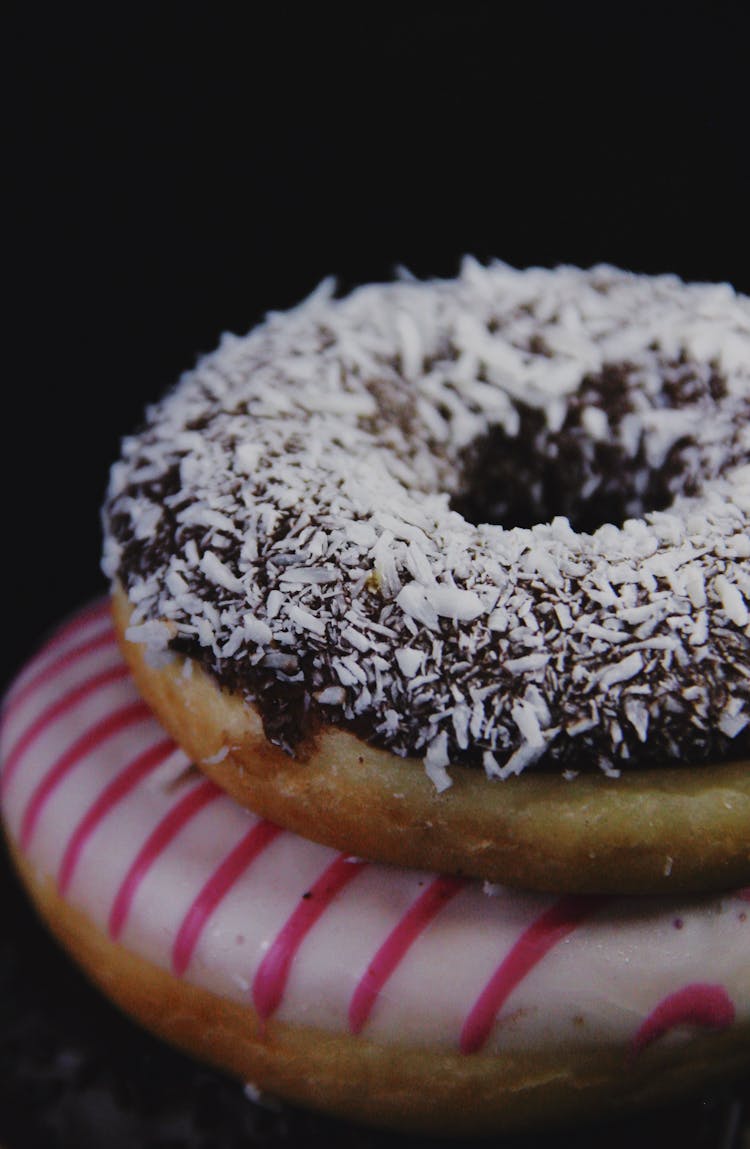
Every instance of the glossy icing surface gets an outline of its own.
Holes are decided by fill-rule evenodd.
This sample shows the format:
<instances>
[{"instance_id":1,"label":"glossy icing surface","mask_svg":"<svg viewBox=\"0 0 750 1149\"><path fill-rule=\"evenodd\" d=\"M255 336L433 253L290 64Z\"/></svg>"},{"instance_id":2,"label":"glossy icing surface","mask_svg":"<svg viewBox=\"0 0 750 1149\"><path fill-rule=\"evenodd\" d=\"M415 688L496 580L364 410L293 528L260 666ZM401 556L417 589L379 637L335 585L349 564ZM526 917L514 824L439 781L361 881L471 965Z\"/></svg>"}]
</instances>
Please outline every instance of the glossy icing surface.
<instances>
[{"instance_id":1,"label":"glossy icing surface","mask_svg":"<svg viewBox=\"0 0 750 1149\"><path fill-rule=\"evenodd\" d=\"M620 1043L626 1056L636 1056L650 1043L689 1039L690 1033L750 1021L750 890L703 898L637 899L533 895L451 878L378 866L303 840L241 809L198 773L164 734L136 694L117 649L105 605L96 604L65 625L20 674L5 700L2 731L2 808L7 831L38 873L54 880L62 896L89 916L110 937L163 968L229 999L253 1005L258 1014L382 1041L437 1045L470 1053L535 1046Z\"/></svg>"}]
</instances>

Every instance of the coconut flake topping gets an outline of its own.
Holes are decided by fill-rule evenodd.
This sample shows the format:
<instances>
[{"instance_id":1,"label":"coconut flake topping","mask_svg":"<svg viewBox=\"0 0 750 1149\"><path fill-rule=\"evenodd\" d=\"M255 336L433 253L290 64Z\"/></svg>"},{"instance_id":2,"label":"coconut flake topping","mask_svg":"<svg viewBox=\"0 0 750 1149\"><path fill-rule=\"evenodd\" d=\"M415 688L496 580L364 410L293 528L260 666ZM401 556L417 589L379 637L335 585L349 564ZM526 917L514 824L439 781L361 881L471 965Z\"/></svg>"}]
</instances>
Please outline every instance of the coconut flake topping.
<instances>
[{"instance_id":1,"label":"coconut flake topping","mask_svg":"<svg viewBox=\"0 0 750 1149\"><path fill-rule=\"evenodd\" d=\"M245 338L229 336L148 413L144 430L126 440L112 475L105 513L104 570L126 587L134 610L129 636L163 659L165 644L201 660L222 682L257 702L271 737L294 752L315 720L350 727L400 755L418 755L439 790L450 784L450 765L466 761L499 778L555 763L566 774L595 765L609 775L638 765L747 755L750 700L750 302L725 285L685 285L673 276L643 278L608 267L524 271L466 260L457 280L368 286L338 300L329 281L293 312L272 315Z\"/></svg>"}]
</instances>

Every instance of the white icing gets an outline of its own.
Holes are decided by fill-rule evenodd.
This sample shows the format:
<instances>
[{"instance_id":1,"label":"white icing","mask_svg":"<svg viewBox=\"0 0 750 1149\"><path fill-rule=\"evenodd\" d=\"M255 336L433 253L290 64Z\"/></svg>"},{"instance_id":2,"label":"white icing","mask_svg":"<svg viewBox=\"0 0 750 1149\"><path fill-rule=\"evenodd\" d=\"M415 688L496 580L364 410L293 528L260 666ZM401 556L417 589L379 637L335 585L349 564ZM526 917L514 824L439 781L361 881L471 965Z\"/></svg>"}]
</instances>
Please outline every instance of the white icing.
<instances>
[{"instance_id":1,"label":"white icing","mask_svg":"<svg viewBox=\"0 0 750 1149\"><path fill-rule=\"evenodd\" d=\"M740 894L693 898L616 898L598 908L538 961L513 988L492 1023L485 1049L493 1051L616 1042L626 1049L659 1002L688 986L711 983L731 1000L736 1024L750 1022L750 904ZM129 677L121 675L82 699L82 686L123 666L113 643L59 663L59 673L43 674L57 663L46 650L30 664L9 696L0 749L4 769L3 819L17 846L28 807L62 759L71 759L66 773L58 779L23 850L37 873L58 881L68 845L114 780L165 736L148 713L89 748L91 731L139 701ZM505 957L532 923L555 906L557 899L475 882L463 884L418 936L383 986L361 1032L364 1039L456 1048L466 1018ZM386 939L434 879L429 875L350 860L352 876L299 945L278 1009L279 1019L346 1033L354 991ZM255 976L279 931L339 855L329 849L280 831L229 888L204 924L182 977L235 1002L249 1003ZM174 944L196 895L259 820L222 794L201 807L158 856L136 890L121 937L123 945L165 969L171 969ZM147 838L180 801L210 785L189 769L184 755L173 749L159 766L112 806L86 840L64 896L105 931L120 887ZM55 658L77 649L102 624L85 622L56 648ZM39 734L40 722L56 708L61 713Z\"/></svg>"}]
</instances>

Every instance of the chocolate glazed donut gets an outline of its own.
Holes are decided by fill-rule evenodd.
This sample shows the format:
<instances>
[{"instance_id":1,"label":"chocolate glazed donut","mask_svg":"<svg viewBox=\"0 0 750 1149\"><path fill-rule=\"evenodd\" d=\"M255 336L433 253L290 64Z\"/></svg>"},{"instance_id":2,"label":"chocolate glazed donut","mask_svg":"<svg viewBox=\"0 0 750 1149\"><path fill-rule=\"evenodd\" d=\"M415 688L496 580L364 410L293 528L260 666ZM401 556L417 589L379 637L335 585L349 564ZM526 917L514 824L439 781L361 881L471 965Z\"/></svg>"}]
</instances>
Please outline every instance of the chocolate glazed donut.
<instances>
[{"instance_id":1,"label":"chocolate glazed donut","mask_svg":"<svg viewBox=\"0 0 750 1149\"><path fill-rule=\"evenodd\" d=\"M545 889L607 891L719 888L750 881L749 702L750 302L724 285L685 285L672 276L645 278L607 267L524 271L466 262L457 280L364 287L338 301L328 283L294 312L272 315L246 338L228 338L155 407L114 466L105 511L105 571L113 581L118 629L141 691L188 753L241 802L309 837L366 856Z\"/></svg>"}]
</instances>

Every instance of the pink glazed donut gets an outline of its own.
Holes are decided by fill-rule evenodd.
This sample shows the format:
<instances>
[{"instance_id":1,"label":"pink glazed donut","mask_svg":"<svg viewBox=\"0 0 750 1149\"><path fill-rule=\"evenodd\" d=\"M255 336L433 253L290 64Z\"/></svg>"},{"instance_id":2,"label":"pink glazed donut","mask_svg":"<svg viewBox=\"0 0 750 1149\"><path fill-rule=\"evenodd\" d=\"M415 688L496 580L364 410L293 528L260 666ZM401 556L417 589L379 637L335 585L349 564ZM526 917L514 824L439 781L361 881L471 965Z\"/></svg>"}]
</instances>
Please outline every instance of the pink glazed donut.
<instances>
[{"instance_id":1,"label":"pink glazed donut","mask_svg":"<svg viewBox=\"0 0 750 1149\"><path fill-rule=\"evenodd\" d=\"M750 1066L750 891L672 898L529 894L475 881L373 864L295 836L236 804L196 769L164 733L138 695L120 654L105 603L92 605L65 624L20 674L6 697L2 733L2 813L12 857L43 918L92 979L118 1004L153 1032L269 1093L340 1116L396 1129L461 1134L524 1129L655 1104Z\"/></svg>"}]
</instances>

